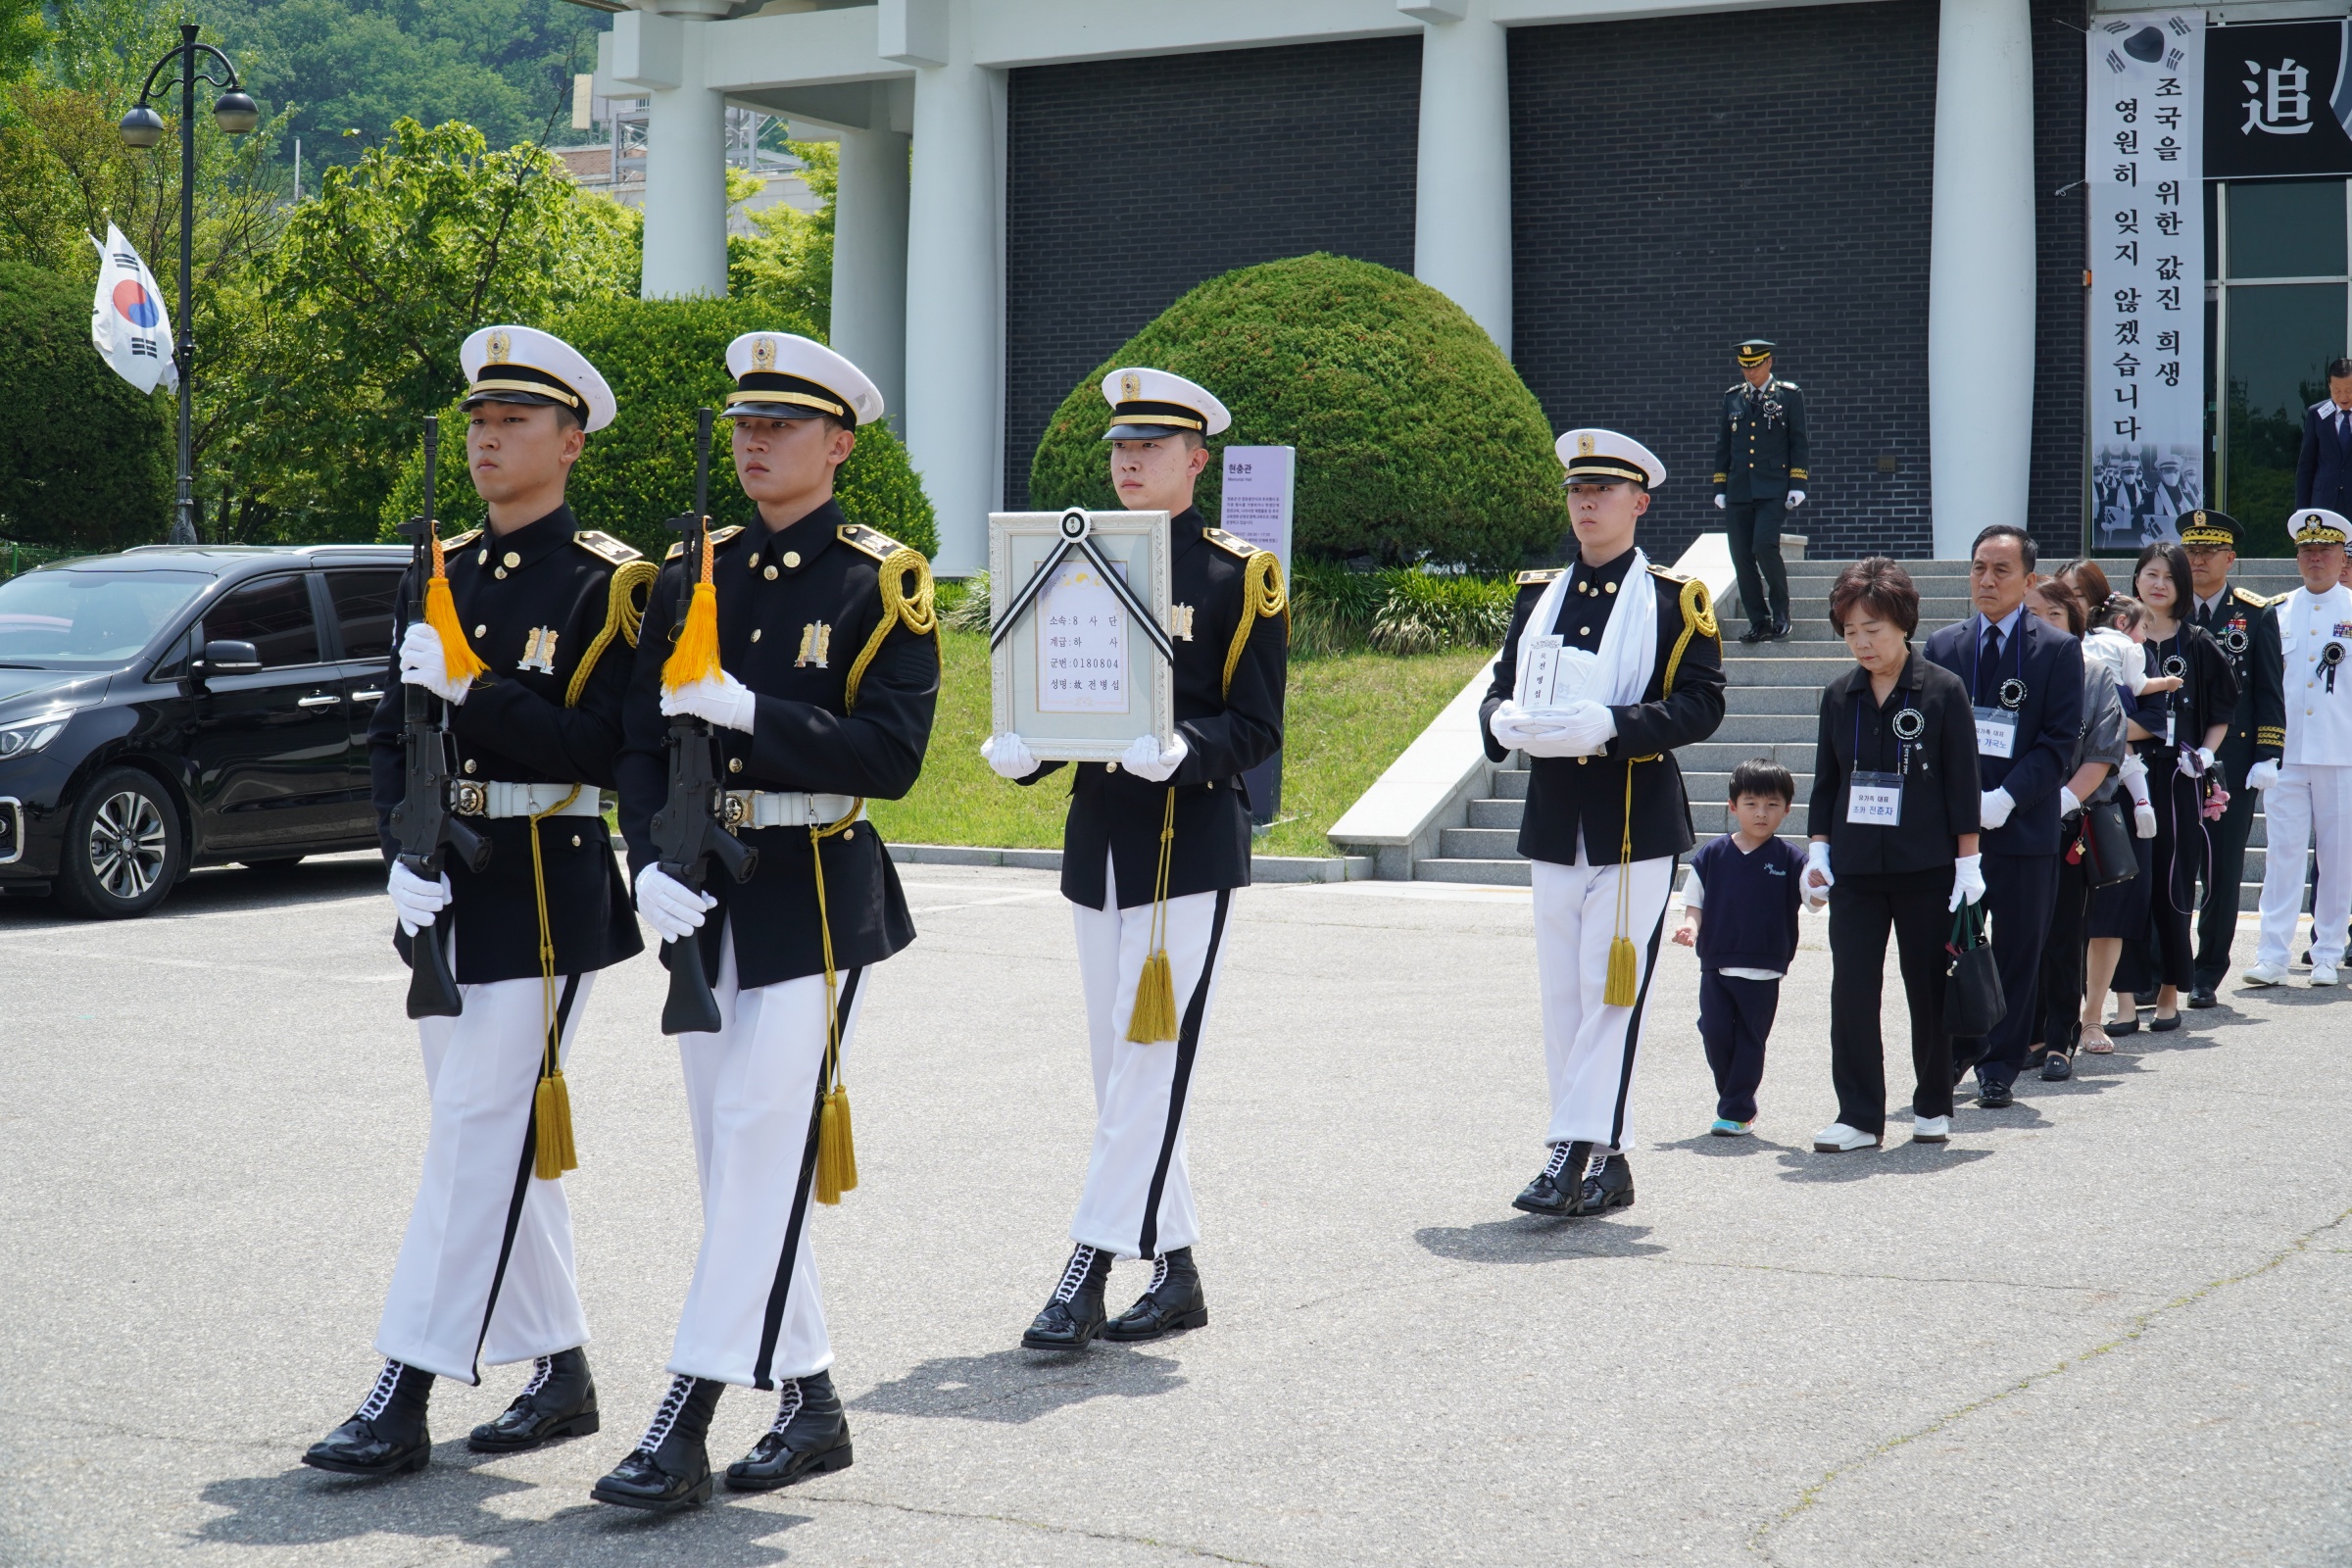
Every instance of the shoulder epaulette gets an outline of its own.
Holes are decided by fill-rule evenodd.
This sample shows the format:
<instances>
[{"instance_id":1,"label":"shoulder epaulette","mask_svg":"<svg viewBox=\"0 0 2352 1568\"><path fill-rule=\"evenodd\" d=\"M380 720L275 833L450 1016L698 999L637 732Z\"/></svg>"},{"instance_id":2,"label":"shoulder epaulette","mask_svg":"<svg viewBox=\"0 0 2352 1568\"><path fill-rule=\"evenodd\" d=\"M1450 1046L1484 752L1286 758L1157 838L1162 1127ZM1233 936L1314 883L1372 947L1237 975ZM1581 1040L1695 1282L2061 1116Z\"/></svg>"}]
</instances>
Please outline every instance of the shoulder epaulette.
<instances>
[{"instance_id":1,"label":"shoulder epaulette","mask_svg":"<svg viewBox=\"0 0 2352 1568\"><path fill-rule=\"evenodd\" d=\"M2266 608L2274 608L2283 604L2292 597L2294 590L2291 589L2272 597L2265 601Z\"/></svg>"},{"instance_id":2,"label":"shoulder epaulette","mask_svg":"<svg viewBox=\"0 0 2352 1568\"><path fill-rule=\"evenodd\" d=\"M896 551L906 548L899 542L873 529L855 523L844 523L837 528L837 536L840 541L878 561L885 561Z\"/></svg>"},{"instance_id":3,"label":"shoulder epaulette","mask_svg":"<svg viewBox=\"0 0 2352 1568\"><path fill-rule=\"evenodd\" d=\"M2267 607L2271 600L2242 586L2233 586L2232 597L2240 602L2256 608Z\"/></svg>"},{"instance_id":4,"label":"shoulder epaulette","mask_svg":"<svg viewBox=\"0 0 2352 1568\"><path fill-rule=\"evenodd\" d=\"M1796 390L1801 391L1799 384L1788 380L1778 380L1776 385L1791 390Z\"/></svg>"},{"instance_id":5,"label":"shoulder epaulette","mask_svg":"<svg viewBox=\"0 0 2352 1568\"><path fill-rule=\"evenodd\" d=\"M442 546L445 552L462 550L470 545L480 538L484 530L478 527L442 541Z\"/></svg>"},{"instance_id":6,"label":"shoulder epaulette","mask_svg":"<svg viewBox=\"0 0 2352 1568\"><path fill-rule=\"evenodd\" d=\"M1690 577L1654 564L1647 564L1646 568L1650 573L1660 578L1678 585L1693 580Z\"/></svg>"},{"instance_id":7,"label":"shoulder epaulette","mask_svg":"<svg viewBox=\"0 0 2352 1568\"><path fill-rule=\"evenodd\" d=\"M1518 586L1541 585L1547 584L1556 579L1561 575L1564 568L1524 569L1516 574L1515 581Z\"/></svg>"},{"instance_id":8,"label":"shoulder epaulette","mask_svg":"<svg viewBox=\"0 0 2352 1568\"><path fill-rule=\"evenodd\" d=\"M1204 530L1204 538L1228 553L1246 561L1259 552L1257 548L1247 540L1218 528L1211 527Z\"/></svg>"},{"instance_id":9,"label":"shoulder epaulette","mask_svg":"<svg viewBox=\"0 0 2352 1568\"><path fill-rule=\"evenodd\" d=\"M574 533L572 542L607 564L618 565L641 559L641 552L612 536L596 530L581 530Z\"/></svg>"},{"instance_id":10,"label":"shoulder epaulette","mask_svg":"<svg viewBox=\"0 0 2352 1568\"><path fill-rule=\"evenodd\" d=\"M714 551L723 548L734 538L743 532L743 525L729 525L710 531L710 537ZM664 556L665 561L678 559L682 556L685 546L682 539L670 545Z\"/></svg>"}]
</instances>

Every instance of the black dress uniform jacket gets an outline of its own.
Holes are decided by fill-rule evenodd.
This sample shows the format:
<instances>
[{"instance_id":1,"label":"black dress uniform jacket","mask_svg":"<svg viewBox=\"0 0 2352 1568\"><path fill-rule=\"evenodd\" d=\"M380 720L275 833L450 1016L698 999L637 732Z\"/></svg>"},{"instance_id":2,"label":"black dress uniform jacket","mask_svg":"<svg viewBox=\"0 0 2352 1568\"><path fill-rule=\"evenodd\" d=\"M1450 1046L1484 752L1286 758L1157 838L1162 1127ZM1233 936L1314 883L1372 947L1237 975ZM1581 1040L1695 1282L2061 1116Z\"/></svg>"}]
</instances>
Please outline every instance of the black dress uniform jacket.
<instances>
[{"instance_id":1,"label":"black dress uniform jacket","mask_svg":"<svg viewBox=\"0 0 2352 1568\"><path fill-rule=\"evenodd\" d=\"M722 666L758 694L753 733L715 726L727 790L807 792L887 800L903 798L916 782L928 745L942 669L927 568L918 555L885 536L848 521L833 500L785 527L715 530L714 580ZM739 986L749 990L825 971L810 831L781 826L738 832L760 855L753 880L739 886L711 866L703 889L720 901L699 932L709 974L717 975L722 927L732 924ZM675 638L682 588L700 575L675 548L655 585L626 701L624 745L618 762L621 821L632 874L656 858L649 823L667 796L667 761L660 672ZM836 969L844 971L884 960L913 941L914 929L893 865L873 825L859 822L822 841L825 903ZM899 579L891 607L885 605L884 563Z\"/></svg>"},{"instance_id":2,"label":"black dress uniform jacket","mask_svg":"<svg viewBox=\"0 0 2352 1568\"><path fill-rule=\"evenodd\" d=\"M1250 561L1260 553L1246 541L1208 526L1196 508L1171 517L1171 607L1192 609L1189 636L1178 615L1173 680L1175 720L1190 750L1175 773L1164 782L1146 781L1109 762L1076 764L1066 824L1060 885L1064 898L1089 908L1103 907L1105 857L1114 864L1119 908L1153 903L1168 791L1176 792L1168 891L1171 898L1250 884L1250 808L1243 775L1281 748L1289 623L1287 608L1268 613L1245 592ZM1054 760L1018 781L1030 785L1064 765ZM1247 616L1246 634L1228 685L1227 666Z\"/></svg>"},{"instance_id":3,"label":"black dress uniform jacket","mask_svg":"<svg viewBox=\"0 0 2352 1568\"><path fill-rule=\"evenodd\" d=\"M457 612L473 651L489 667L449 716L464 781L581 784L590 792L613 786L631 647L651 566L617 539L580 528L567 506L502 537L478 529L445 544L445 567ZM616 964L642 951L642 938L601 816L550 816L538 825L556 974L577 974ZM538 897L527 818L470 819L492 841L493 853L481 873L450 863L455 977L468 984L540 976ZM416 582L404 578L384 697L368 725L372 794L386 859L399 852L387 818L404 795L404 696L397 651ZM396 931L396 946L407 962L411 940Z\"/></svg>"},{"instance_id":4,"label":"black dress uniform jacket","mask_svg":"<svg viewBox=\"0 0 2352 1568\"><path fill-rule=\"evenodd\" d=\"M2193 623L2212 637L2229 661L2238 683L2238 696L2230 719L2230 731L2216 754L2225 773L2225 788L2242 791L2246 774L2255 761L2282 756L2284 707L2282 655L2278 624L2269 612L2271 600L2242 587L2230 586L2210 608L2199 602L2192 616ZM2265 735L2270 738L2267 752L2257 747Z\"/></svg>"},{"instance_id":5,"label":"black dress uniform jacket","mask_svg":"<svg viewBox=\"0 0 2352 1568\"><path fill-rule=\"evenodd\" d=\"M1625 836L1629 766L1632 770L1632 859L1680 856L1695 843L1675 748L1705 741L1719 727L1726 706L1721 644L1704 586L1651 565L1639 581L1627 581L1635 553L1631 548L1598 568L1577 561L1554 628L1567 646L1596 652L1611 608L1624 593L1650 591L1657 595L1657 652L1642 703L1612 708L1618 733L1601 754L1589 758L1530 758L1530 787L1517 848L1528 858L1574 864L1581 831L1589 864L1617 863ZM1480 731L1490 758L1500 761L1506 754L1489 726L1493 711L1514 694L1520 636L1555 571L1523 571L1510 627L1480 710Z\"/></svg>"},{"instance_id":6,"label":"black dress uniform jacket","mask_svg":"<svg viewBox=\"0 0 2352 1568\"><path fill-rule=\"evenodd\" d=\"M1809 836L1829 838L1835 877L1899 875L1952 867L1959 835L1980 832L1980 766L1971 695L1962 679L1913 649L1884 707L1872 697L1870 672L1860 665L1830 682L1823 693L1807 824ZM1846 821L1852 772L1901 773L1904 781L1899 823L1893 827ZM1896 716L1907 710L1920 714L1920 733L1906 744L1895 731Z\"/></svg>"},{"instance_id":7,"label":"black dress uniform jacket","mask_svg":"<svg viewBox=\"0 0 2352 1568\"><path fill-rule=\"evenodd\" d=\"M1809 439L1803 394L1795 383L1769 376L1761 389L1752 389L1743 378L1724 392L1719 412L1713 484L1729 501L1783 500L1788 488L1806 489L1809 483Z\"/></svg>"}]
</instances>

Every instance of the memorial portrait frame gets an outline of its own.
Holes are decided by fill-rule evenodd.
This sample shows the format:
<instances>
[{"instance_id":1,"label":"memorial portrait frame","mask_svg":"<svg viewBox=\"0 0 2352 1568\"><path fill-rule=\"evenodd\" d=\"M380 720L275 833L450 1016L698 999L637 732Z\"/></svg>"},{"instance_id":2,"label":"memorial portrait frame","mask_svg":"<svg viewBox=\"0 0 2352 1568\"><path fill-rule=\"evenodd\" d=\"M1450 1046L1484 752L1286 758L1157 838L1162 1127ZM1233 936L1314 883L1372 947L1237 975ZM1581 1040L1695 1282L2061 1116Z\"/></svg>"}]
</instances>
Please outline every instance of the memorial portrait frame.
<instances>
[{"instance_id":1,"label":"memorial portrait frame","mask_svg":"<svg viewBox=\"0 0 2352 1568\"><path fill-rule=\"evenodd\" d=\"M1172 554L1169 514L1162 512L1090 512L1073 508L1058 513L991 513L989 526L993 734L1017 733L1040 760L1116 762L1141 735L1152 734L1164 752L1172 746L1175 732L1172 660L1169 641ZM1050 562L1083 559L1090 551L1109 566L1124 567L1122 600L1149 613L1150 622L1127 627L1126 654L1130 707L1122 713L1050 713L1040 709L1039 575Z\"/></svg>"}]
</instances>

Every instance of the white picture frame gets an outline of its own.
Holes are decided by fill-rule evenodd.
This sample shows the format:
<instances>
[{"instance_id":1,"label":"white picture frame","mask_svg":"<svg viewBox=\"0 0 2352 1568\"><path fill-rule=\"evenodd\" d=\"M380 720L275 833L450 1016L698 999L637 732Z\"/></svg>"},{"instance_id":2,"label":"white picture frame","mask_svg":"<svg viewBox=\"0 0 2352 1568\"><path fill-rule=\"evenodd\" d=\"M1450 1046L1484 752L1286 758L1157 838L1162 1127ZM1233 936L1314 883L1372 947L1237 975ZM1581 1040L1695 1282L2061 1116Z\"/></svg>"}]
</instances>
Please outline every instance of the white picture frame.
<instances>
[{"instance_id":1,"label":"white picture frame","mask_svg":"<svg viewBox=\"0 0 2352 1568\"><path fill-rule=\"evenodd\" d=\"M1017 733L1040 760L1117 761L1140 736L1152 734L1164 752L1174 743L1173 671L1158 648L1169 628L1171 546L1167 512L1060 512L992 514L989 522L993 733ZM1081 659L1043 621L1055 607L1053 588L1043 588L1023 606L1007 631L1004 619L1041 568L1059 552L1055 587L1064 588L1063 604L1106 612L1084 617L1097 634L1116 637L1119 648L1107 651L1098 639ZM1083 580L1097 574L1071 540L1081 536L1116 571L1152 617L1158 638L1140 627L1096 624L1124 604L1106 589L1087 590ZM1075 672L1096 690L1055 697L1047 686L1066 682ZM1121 707L1103 687L1113 675L1119 679Z\"/></svg>"}]
</instances>

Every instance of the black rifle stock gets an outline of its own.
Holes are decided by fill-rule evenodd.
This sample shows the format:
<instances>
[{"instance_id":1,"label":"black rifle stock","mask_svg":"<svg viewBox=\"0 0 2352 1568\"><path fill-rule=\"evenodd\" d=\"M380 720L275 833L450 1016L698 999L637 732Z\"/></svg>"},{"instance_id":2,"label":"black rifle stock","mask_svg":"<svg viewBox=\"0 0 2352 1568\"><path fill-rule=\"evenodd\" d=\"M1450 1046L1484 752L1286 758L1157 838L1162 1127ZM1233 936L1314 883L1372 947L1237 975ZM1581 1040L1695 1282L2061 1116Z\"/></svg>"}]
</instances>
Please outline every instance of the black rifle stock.
<instances>
[{"instance_id":1,"label":"black rifle stock","mask_svg":"<svg viewBox=\"0 0 2352 1568\"><path fill-rule=\"evenodd\" d=\"M726 828L718 744L709 722L683 712L670 717L666 734L668 780L665 801L649 826L662 871L699 893L710 858L739 885L755 874L759 854ZM696 933L664 944L663 958L670 975L661 1026L663 1034L717 1032L722 1022ZM683 630L698 580L708 519L705 512L714 411L707 407L698 411L694 511L669 522L684 535L682 582L672 637Z\"/></svg>"},{"instance_id":2,"label":"black rifle stock","mask_svg":"<svg viewBox=\"0 0 2352 1568\"><path fill-rule=\"evenodd\" d=\"M446 725L446 705L420 685L403 683L405 784L403 799L391 813L390 824L400 845L399 863L426 881L438 882L450 853L471 871L480 872L491 855L491 841L452 811L452 788L457 773L455 742ZM412 982L407 1000L408 1017L460 1016L463 1007L445 940L447 923L446 918L418 931L412 942ZM424 598L431 567L438 441L437 419L425 424L424 514L405 522L398 531L415 538L409 624L424 620Z\"/></svg>"}]
</instances>

